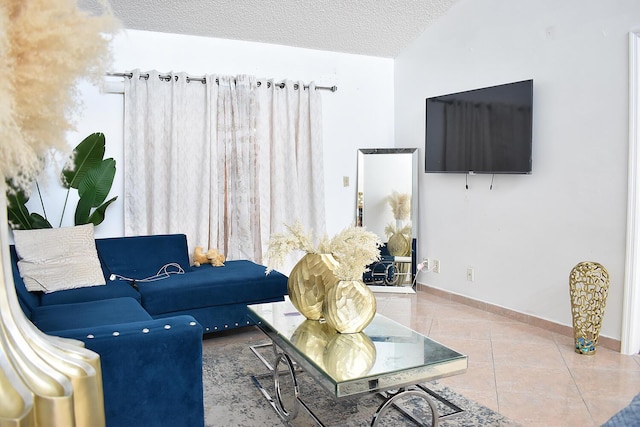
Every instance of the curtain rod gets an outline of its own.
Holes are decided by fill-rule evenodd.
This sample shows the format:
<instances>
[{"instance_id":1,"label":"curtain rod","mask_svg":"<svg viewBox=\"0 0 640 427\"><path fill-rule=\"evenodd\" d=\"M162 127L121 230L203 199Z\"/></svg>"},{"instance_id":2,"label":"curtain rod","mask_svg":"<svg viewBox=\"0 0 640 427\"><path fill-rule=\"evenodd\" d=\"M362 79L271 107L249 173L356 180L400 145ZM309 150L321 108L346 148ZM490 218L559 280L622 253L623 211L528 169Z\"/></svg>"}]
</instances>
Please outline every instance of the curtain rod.
<instances>
[{"instance_id":1,"label":"curtain rod","mask_svg":"<svg viewBox=\"0 0 640 427\"><path fill-rule=\"evenodd\" d=\"M107 72L106 75L113 77L123 77L132 78L134 73L117 73ZM186 79L187 82L195 81L200 82L203 84L206 84L206 76L199 77L195 77L187 76ZM334 85L330 87L324 86L316 86L315 89L318 90L328 90L332 92L336 92L338 87ZM159 75L158 77L163 80L169 80L173 77L178 78L177 76L173 76L169 74ZM270 85L272 84L280 88L285 88L285 82L275 83L269 82L266 84ZM140 77L147 79L151 76L147 73L143 74L140 74ZM294 84L294 88L298 89L299 84ZM308 90L309 85L305 85L304 88ZM262 83L258 81L257 83L259 87ZM219 81L216 77L216 83L219 83Z\"/></svg>"}]
</instances>

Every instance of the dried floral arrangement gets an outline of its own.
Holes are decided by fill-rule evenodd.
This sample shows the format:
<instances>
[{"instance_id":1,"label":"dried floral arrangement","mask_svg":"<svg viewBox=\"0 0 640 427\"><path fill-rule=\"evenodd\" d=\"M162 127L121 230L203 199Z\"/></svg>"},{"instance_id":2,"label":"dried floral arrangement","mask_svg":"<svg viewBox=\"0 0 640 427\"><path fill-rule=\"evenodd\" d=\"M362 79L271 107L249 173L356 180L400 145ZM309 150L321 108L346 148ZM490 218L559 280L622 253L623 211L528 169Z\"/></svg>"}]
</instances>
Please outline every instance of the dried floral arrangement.
<instances>
[{"instance_id":1,"label":"dried floral arrangement","mask_svg":"<svg viewBox=\"0 0 640 427\"><path fill-rule=\"evenodd\" d=\"M270 239L267 254L267 274L282 265L288 254L295 250L314 254L329 253L333 255L339 265L333 272L339 280L356 280L362 278L362 274L369 270L367 266L381 258L379 248L382 244L380 238L373 233L368 231L363 227L349 226L331 238L326 235L316 241L312 232L305 231L300 223L296 222L292 225L285 225L286 232L273 234Z\"/></svg>"},{"instance_id":2,"label":"dried floral arrangement","mask_svg":"<svg viewBox=\"0 0 640 427\"><path fill-rule=\"evenodd\" d=\"M80 104L75 84L80 77L92 77L94 82L103 76L110 59L108 34L116 30L118 25L106 2L100 2L105 14L98 16L79 9L76 0L3 0L0 10L0 122L0 173L3 177L12 179L14 186L27 190L44 165L44 159L48 150L52 148L70 152L65 140L65 133L73 128L71 117Z\"/></svg>"},{"instance_id":3,"label":"dried floral arrangement","mask_svg":"<svg viewBox=\"0 0 640 427\"><path fill-rule=\"evenodd\" d=\"M406 220L410 217L411 209L411 198L410 194L404 193L398 193L397 191L393 191L386 199L393 213L393 215L396 220L397 224L388 224L385 228L384 232L388 237L394 234L402 234L407 237L411 237L411 224L406 224L403 226L397 222Z\"/></svg>"},{"instance_id":4,"label":"dried floral arrangement","mask_svg":"<svg viewBox=\"0 0 640 427\"><path fill-rule=\"evenodd\" d=\"M330 251L338 263L338 267L333 271L335 276L340 280L361 280L363 274L369 270L368 266L374 262L380 260L380 252L379 248L382 244L380 238L375 234L368 231L363 227L350 226L344 229L333 237L329 244Z\"/></svg>"},{"instance_id":5,"label":"dried floral arrangement","mask_svg":"<svg viewBox=\"0 0 640 427\"><path fill-rule=\"evenodd\" d=\"M398 228L393 224L388 224L385 228L384 232L387 237L392 235L395 234L402 234L406 236L406 237L410 237L412 232L412 228L411 224L407 224L400 228Z\"/></svg>"},{"instance_id":6,"label":"dried floral arrangement","mask_svg":"<svg viewBox=\"0 0 640 427\"><path fill-rule=\"evenodd\" d=\"M409 218L411 211L411 195L406 193L398 193L397 191L393 191L387 198L387 201L391 208L395 219L398 220L405 220Z\"/></svg>"}]
</instances>

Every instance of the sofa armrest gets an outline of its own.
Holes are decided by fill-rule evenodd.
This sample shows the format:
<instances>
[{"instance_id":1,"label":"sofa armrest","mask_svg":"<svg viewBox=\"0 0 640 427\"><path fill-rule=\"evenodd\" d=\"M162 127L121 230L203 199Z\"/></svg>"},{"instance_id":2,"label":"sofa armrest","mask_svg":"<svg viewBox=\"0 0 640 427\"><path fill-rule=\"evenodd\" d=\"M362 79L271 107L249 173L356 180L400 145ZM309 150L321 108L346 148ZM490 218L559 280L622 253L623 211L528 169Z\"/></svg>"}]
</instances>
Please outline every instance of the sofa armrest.
<instances>
[{"instance_id":1,"label":"sofa armrest","mask_svg":"<svg viewBox=\"0 0 640 427\"><path fill-rule=\"evenodd\" d=\"M119 427L148 425L153 426L204 426L202 374L202 328L192 316L184 315L161 319L57 332L58 335L83 341L86 347L100 354L107 426Z\"/></svg>"}]
</instances>

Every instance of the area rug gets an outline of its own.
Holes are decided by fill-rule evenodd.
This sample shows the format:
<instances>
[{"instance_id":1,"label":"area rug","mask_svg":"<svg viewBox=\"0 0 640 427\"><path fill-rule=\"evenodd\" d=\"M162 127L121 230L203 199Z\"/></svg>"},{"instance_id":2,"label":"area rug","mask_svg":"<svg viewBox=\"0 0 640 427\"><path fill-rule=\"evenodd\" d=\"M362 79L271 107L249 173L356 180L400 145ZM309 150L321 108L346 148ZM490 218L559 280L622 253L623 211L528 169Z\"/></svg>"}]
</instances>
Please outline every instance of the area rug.
<instances>
[{"instance_id":1,"label":"area rug","mask_svg":"<svg viewBox=\"0 0 640 427\"><path fill-rule=\"evenodd\" d=\"M269 373L260 360L254 354L248 346L269 342L264 334L256 328L251 327L209 336L203 342L203 375L206 427L221 426L235 427L272 426L287 426L304 427L317 425L301 407L297 417L287 424L276 413L250 377ZM326 426L354 427L370 425L372 417L382 402L377 394L337 401L303 371L297 377L301 397ZM495 426L508 427L520 425L434 381L425 385L465 411L454 417L440 420L440 426L447 427ZM430 421L430 409L423 399L407 398L400 405L413 415ZM393 408L378 421L381 426L394 426L415 425ZM283 375L281 387L286 408L292 408L291 382L288 375ZM269 377L260 382L271 395L275 396L273 382ZM269 346L261 351L268 359L273 353ZM439 413L450 413L450 409L438 403Z\"/></svg>"}]
</instances>

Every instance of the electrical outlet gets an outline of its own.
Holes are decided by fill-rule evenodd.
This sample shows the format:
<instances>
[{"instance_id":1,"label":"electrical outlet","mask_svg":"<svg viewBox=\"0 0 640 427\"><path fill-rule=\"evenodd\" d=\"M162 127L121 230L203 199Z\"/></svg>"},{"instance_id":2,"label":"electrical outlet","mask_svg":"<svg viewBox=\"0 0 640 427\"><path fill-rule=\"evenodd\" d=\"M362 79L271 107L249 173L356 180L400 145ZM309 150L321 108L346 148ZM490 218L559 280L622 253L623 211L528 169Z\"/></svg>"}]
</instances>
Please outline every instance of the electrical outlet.
<instances>
[{"instance_id":1,"label":"electrical outlet","mask_svg":"<svg viewBox=\"0 0 640 427\"><path fill-rule=\"evenodd\" d=\"M436 273L440 273L440 263L439 259L434 259L433 262L433 272Z\"/></svg>"},{"instance_id":2,"label":"electrical outlet","mask_svg":"<svg viewBox=\"0 0 640 427\"><path fill-rule=\"evenodd\" d=\"M423 266L422 269L425 269L423 270L428 271L430 268L430 262L429 258L423 258L422 265Z\"/></svg>"},{"instance_id":3,"label":"electrical outlet","mask_svg":"<svg viewBox=\"0 0 640 427\"><path fill-rule=\"evenodd\" d=\"M467 281L473 282L475 279L475 272L473 267L468 267L467 270Z\"/></svg>"}]
</instances>

